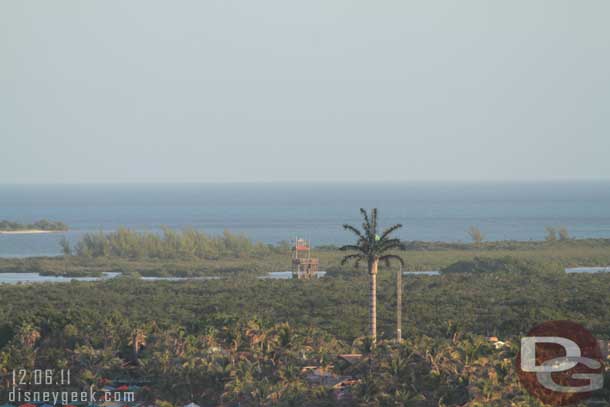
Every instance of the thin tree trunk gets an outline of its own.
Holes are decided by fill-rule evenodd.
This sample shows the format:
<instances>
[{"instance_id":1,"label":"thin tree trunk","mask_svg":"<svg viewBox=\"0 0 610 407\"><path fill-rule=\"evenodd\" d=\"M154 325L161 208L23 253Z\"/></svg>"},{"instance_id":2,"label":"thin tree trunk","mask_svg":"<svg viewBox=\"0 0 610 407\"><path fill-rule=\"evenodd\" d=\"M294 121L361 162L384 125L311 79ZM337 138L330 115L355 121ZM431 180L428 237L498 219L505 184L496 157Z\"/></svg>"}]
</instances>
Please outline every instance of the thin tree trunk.
<instances>
[{"instance_id":1,"label":"thin tree trunk","mask_svg":"<svg viewBox=\"0 0 610 407\"><path fill-rule=\"evenodd\" d=\"M369 263L370 285L369 297L370 301L369 313L370 325L370 336L374 344L376 341L376 329L377 325L376 316L376 279L378 268L378 260L375 260Z\"/></svg>"},{"instance_id":2,"label":"thin tree trunk","mask_svg":"<svg viewBox=\"0 0 610 407\"><path fill-rule=\"evenodd\" d=\"M396 324L397 322L397 328L396 332L397 336L397 342L400 343L402 339L401 324L402 326L402 267L400 267L397 273L396 286L397 305L396 314L397 319Z\"/></svg>"}]
</instances>

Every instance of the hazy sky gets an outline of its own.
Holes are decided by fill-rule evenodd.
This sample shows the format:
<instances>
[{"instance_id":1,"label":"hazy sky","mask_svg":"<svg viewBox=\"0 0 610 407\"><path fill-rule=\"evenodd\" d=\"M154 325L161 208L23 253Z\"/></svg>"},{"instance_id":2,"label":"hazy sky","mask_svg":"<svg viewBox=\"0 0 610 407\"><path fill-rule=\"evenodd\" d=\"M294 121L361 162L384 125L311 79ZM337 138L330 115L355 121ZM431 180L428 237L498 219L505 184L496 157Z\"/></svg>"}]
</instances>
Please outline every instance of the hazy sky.
<instances>
[{"instance_id":1,"label":"hazy sky","mask_svg":"<svg viewBox=\"0 0 610 407\"><path fill-rule=\"evenodd\" d=\"M326 180L477 180L610 178L610 1L397 1L316 0L298 1L148 1L33 1L15 0L0 2L0 183L42 182Z\"/></svg>"}]
</instances>

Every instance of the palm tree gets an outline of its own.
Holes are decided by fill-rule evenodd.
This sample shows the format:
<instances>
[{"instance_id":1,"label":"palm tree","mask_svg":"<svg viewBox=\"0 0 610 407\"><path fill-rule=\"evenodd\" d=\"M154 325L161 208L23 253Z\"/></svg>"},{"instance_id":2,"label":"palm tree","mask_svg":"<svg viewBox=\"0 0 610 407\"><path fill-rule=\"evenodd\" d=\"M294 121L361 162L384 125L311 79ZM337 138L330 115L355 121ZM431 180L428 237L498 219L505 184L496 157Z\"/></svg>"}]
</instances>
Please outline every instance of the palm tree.
<instances>
[{"instance_id":1,"label":"palm tree","mask_svg":"<svg viewBox=\"0 0 610 407\"><path fill-rule=\"evenodd\" d=\"M132 331L131 336L129 340L128 345L130 345L132 349L132 360L135 364L139 364L139 354L141 350L146 344L146 335L144 330L138 328Z\"/></svg>"},{"instance_id":2,"label":"palm tree","mask_svg":"<svg viewBox=\"0 0 610 407\"><path fill-rule=\"evenodd\" d=\"M18 334L18 337L22 345L27 348L34 348L35 345L41 337L41 335L39 331L31 325L27 323L21 327Z\"/></svg>"},{"instance_id":3,"label":"palm tree","mask_svg":"<svg viewBox=\"0 0 610 407\"><path fill-rule=\"evenodd\" d=\"M399 238L392 238L389 236L403 225L399 224L394 225L386 229L379 236L377 233L377 208L371 209L370 220L366 210L361 208L360 211L363 218L362 231L348 224L343 225L344 229L350 231L356 235L358 239L356 244L342 246L339 250L348 251L355 251L356 253L348 254L342 259L341 264L343 265L349 261L354 260L357 268L362 261L367 262L369 277L369 292L370 304L369 309L370 327L370 336L374 342L376 339L376 277L378 270L378 265L380 261L384 262L388 267L391 260L396 260L403 266L405 261L399 256L388 252L394 249L400 249L402 245Z\"/></svg>"}]
</instances>

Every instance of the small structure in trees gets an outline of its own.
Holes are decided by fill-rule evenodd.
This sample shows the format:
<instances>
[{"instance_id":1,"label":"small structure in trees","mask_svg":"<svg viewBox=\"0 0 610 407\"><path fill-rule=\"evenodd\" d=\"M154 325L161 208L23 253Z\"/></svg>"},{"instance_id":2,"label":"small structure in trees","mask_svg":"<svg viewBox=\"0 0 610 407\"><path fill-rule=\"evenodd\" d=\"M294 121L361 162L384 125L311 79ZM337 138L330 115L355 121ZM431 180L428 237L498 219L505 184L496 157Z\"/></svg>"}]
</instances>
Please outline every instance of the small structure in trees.
<instances>
[{"instance_id":1,"label":"small structure in trees","mask_svg":"<svg viewBox=\"0 0 610 407\"><path fill-rule=\"evenodd\" d=\"M301 238L296 238L292 251L292 270L293 276L295 276L299 279L309 279L316 276L319 266L319 258L311 258L311 247L309 242Z\"/></svg>"}]
</instances>

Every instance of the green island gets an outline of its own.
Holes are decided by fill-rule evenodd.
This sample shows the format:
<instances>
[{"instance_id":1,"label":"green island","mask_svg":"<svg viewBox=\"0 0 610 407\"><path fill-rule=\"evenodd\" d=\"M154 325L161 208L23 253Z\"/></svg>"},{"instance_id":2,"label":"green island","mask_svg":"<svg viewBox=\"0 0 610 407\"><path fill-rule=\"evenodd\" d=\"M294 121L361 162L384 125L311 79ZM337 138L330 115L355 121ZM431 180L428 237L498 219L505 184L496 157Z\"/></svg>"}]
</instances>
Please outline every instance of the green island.
<instances>
[{"instance_id":1,"label":"green island","mask_svg":"<svg viewBox=\"0 0 610 407\"><path fill-rule=\"evenodd\" d=\"M63 256L50 258L0 259L0 272L35 272L68 276L98 275L104 272L120 272L123 276L94 282L73 281L65 284L0 284L0 372L5 372L0 394L5 400L10 387L6 374L14 369L70 369L75 390L112 381L137 387L139 399L162 407L181 406L193 401L201 406L466 406L471 407L544 406L521 387L514 367L520 338L538 323L550 320L569 320L581 323L599 339L610 339L610 273L565 273L565 267L610 265L610 239L569 239L523 242L475 242L471 244L403 242L398 248L382 239L379 247L404 261L402 282L402 341L396 339L397 276L398 264L380 262L376 279L376 330L370 333L369 306L370 276L365 266L341 261L348 255L361 256L362 240L344 250L330 246L314 248L326 275L322 278L273 280L259 278L268 272L290 270L291 244L264 245L230 233L214 237L192 230L178 232L167 229L160 236L121 229L116 232L88 234L74 246L62 240ZM144 281L141 276L222 277L210 280ZM610 375L606 373L605 388L594 394L593 401L610 399ZM408 274L425 270L441 270L439 275Z\"/></svg>"},{"instance_id":2,"label":"green island","mask_svg":"<svg viewBox=\"0 0 610 407\"><path fill-rule=\"evenodd\" d=\"M0 220L0 232L27 232L31 233L40 232L47 232L66 231L68 230L68 226L62 222L58 221L51 221L43 219L30 224L24 224L16 222L5 220Z\"/></svg>"}]
</instances>

